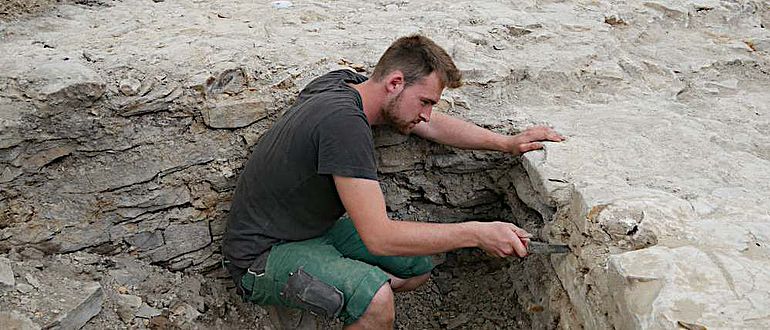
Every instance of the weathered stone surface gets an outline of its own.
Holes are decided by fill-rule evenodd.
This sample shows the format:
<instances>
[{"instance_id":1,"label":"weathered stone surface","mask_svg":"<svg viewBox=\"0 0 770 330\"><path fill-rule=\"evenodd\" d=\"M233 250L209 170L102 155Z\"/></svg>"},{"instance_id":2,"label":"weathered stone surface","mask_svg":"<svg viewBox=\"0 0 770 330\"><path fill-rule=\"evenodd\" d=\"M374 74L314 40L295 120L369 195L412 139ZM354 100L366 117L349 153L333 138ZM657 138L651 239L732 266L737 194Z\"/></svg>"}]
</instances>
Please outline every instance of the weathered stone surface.
<instances>
[{"instance_id":1,"label":"weathered stone surface","mask_svg":"<svg viewBox=\"0 0 770 330\"><path fill-rule=\"evenodd\" d=\"M238 128L250 125L267 116L266 102L259 100L239 100L219 103L207 107L202 110L202 114L205 124L212 128Z\"/></svg>"},{"instance_id":2,"label":"weathered stone surface","mask_svg":"<svg viewBox=\"0 0 770 330\"><path fill-rule=\"evenodd\" d=\"M211 141L205 140L199 140L184 144L180 141L169 140L149 145L142 145L122 153L123 161L119 162L114 161L114 156L109 153L99 155L76 163L74 167L62 175L61 190L65 192L99 192L113 190L149 181L157 176L175 172L195 165L206 164L214 159L211 153L203 150L211 150L205 145L210 145ZM181 144L192 148L190 153L180 148ZM102 175L102 173L113 173L116 175ZM134 166L138 163L144 166Z\"/></svg>"},{"instance_id":3,"label":"weathered stone surface","mask_svg":"<svg viewBox=\"0 0 770 330\"><path fill-rule=\"evenodd\" d=\"M13 330L39 330L42 328L33 322L30 318L16 311L0 311L0 324L2 324L4 329Z\"/></svg>"},{"instance_id":4,"label":"weathered stone surface","mask_svg":"<svg viewBox=\"0 0 770 330\"><path fill-rule=\"evenodd\" d=\"M79 329L87 322L101 311L104 295L101 285L97 282L81 283L77 296L72 296L65 300L66 304L61 305L64 309L58 317L50 324L46 326L55 329Z\"/></svg>"},{"instance_id":5,"label":"weathered stone surface","mask_svg":"<svg viewBox=\"0 0 770 330\"><path fill-rule=\"evenodd\" d=\"M155 308L151 307L145 303L142 304L142 305L136 313L135 316L140 318L149 319L156 316L161 315L161 311Z\"/></svg>"},{"instance_id":6,"label":"weathered stone surface","mask_svg":"<svg viewBox=\"0 0 770 330\"><path fill-rule=\"evenodd\" d=\"M741 311L739 316L743 321L727 320L720 316L730 311L732 306L749 305L766 301L769 285L763 281L757 282L757 272L768 264L760 262L759 264L750 263L751 267L739 266L745 258L737 254L726 255L721 254L714 255L690 246L674 248L656 247L610 257L608 273L611 285L621 285L627 289L614 291L614 299L620 304L614 315L616 324L623 324L626 329L645 328L664 328L677 321L719 328L761 328L763 323L762 319L767 318L770 312L749 309Z\"/></svg>"},{"instance_id":7,"label":"weathered stone surface","mask_svg":"<svg viewBox=\"0 0 770 330\"><path fill-rule=\"evenodd\" d=\"M148 250L159 247L164 244L163 234L161 230L157 230L150 232L144 231L131 236L126 238L126 242L142 251L143 250Z\"/></svg>"},{"instance_id":8,"label":"weathered stone surface","mask_svg":"<svg viewBox=\"0 0 770 330\"><path fill-rule=\"evenodd\" d=\"M16 285L16 290L22 293L28 293L34 290L34 287L31 285L24 283L20 283Z\"/></svg>"},{"instance_id":9,"label":"weathered stone surface","mask_svg":"<svg viewBox=\"0 0 770 330\"><path fill-rule=\"evenodd\" d=\"M412 150L415 145L404 144L393 146L377 149L379 158L378 167L379 172L384 173L391 173L419 169L424 167L426 155L418 153L407 153L406 150Z\"/></svg>"},{"instance_id":10,"label":"weathered stone surface","mask_svg":"<svg viewBox=\"0 0 770 330\"><path fill-rule=\"evenodd\" d=\"M63 61L50 62L41 64L26 74L25 78L33 85L30 91L35 94L38 98L52 105L62 105L85 106L90 105L104 94L105 90L105 84L101 77L94 71L86 65L75 60Z\"/></svg>"},{"instance_id":11,"label":"weathered stone surface","mask_svg":"<svg viewBox=\"0 0 770 330\"><path fill-rule=\"evenodd\" d=\"M153 262L167 261L177 256L203 248L211 243L211 237L207 222L200 222L189 224L172 224L164 230L164 234L165 245L159 248L149 252L147 254Z\"/></svg>"},{"instance_id":12,"label":"weathered stone surface","mask_svg":"<svg viewBox=\"0 0 770 330\"><path fill-rule=\"evenodd\" d=\"M134 78L124 79L124 80L120 81L119 85L119 89L122 94L126 96L133 96L139 93L142 83L137 79Z\"/></svg>"},{"instance_id":13,"label":"weathered stone surface","mask_svg":"<svg viewBox=\"0 0 770 330\"><path fill-rule=\"evenodd\" d=\"M142 306L142 301L141 297L136 296L132 295L122 294L118 294L116 303L118 308L117 312L122 321L126 323L130 323L133 319L141 306Z\"/></svg>"},{"instance_id":14,"label":"weathered stone surface","mask_svg":"<svg viewBox=\"0 0 770 330\"><path fill-rule=\"evenodd\" d=\"M233 68L224 70L214 79L207 79L205 82L205 92L208 97L215 96L218 94L222 94L233 95L241 93L248 85L248 76L244 68Z\"/></svg>"},{"instance_id":15,"label":"weathered stone surface","mask_svg":"<svg viewBox=\"0 0 770 330\"><path fill-rule=\"evenodd\" d=\"M5 98L0 98L0 130L4 133L0 135L0 155L2 155L9 150L3 150L20 144L25 139L18 130L23 123L25 116L35 112L35 109L27 102L22 102Z\"/></svg>"},{"instance_id":16,"label":"weathered stone surface","mask_svg":"<svg viewBox=\"0 0 770 330\"><path fill-rule=\"evenodd\" d=\"M13 288L16 283L13 270L11 266L11 261L5 257L0 257L0 288L4 289Z\"/></svg>"},{"instance_id":17,"label":"weathered stone surface","mask_svg":"<svg viewBox=\"0 0 770 330\"><path fill-rule=\"evenodd\" d=\"M115 204L118 208L117 213L123 217L128 218L135 218L144 213L153 212L189 203L191 199L189 189L185 186L180 186L176 187L170 187L152 190L139 196L126 194L118 197Z\"/></svg>"},{"instance_id":18,"label":"weathered stone surface","mask_svg":"<svg viewBox=\"0 0 770 330\"><path fill-rule=\"evenodd\" d=\"M172 308L171 311L172 312L171 319L172 321L176 321L180 324L185 324L190 322L198 318L201 314L196 308L185 303L182 303Z\"/></svg>"},{"instance_id":19,"label":"weathered stone surface","mask_svg":"<svg viewBox=\"0 0 770 330\"><path fill-rule=\"evenodd\" d=\"M129 287L142 283L149 275L149 271L138 262L130 259L122 259L118 261L118 269L110 270L108 273L115 281L119 285Z\"/></svg>"}]
</instances>

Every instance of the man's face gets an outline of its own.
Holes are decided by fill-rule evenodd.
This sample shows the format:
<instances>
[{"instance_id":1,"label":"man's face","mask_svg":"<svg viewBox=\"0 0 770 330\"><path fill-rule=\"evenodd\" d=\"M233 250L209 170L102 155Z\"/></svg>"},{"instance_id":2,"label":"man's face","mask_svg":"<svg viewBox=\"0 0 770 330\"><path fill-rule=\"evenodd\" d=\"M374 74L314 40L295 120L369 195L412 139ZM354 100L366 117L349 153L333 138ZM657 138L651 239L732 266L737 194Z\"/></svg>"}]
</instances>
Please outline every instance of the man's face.
<instances>
[{"instance_id":1,"label":"man's face","mask_svg":"<svg viewBox=\"0 0 770 330\"><path fill-rule=\"evenodd\" d=\"M428 122L434 105L439 101L443 86L435 72L406 88L388 100L383 110L384 115L389 124L398 130L403 134L409 134L414 127L421 122Z\"/></svg>"}]
</instances>

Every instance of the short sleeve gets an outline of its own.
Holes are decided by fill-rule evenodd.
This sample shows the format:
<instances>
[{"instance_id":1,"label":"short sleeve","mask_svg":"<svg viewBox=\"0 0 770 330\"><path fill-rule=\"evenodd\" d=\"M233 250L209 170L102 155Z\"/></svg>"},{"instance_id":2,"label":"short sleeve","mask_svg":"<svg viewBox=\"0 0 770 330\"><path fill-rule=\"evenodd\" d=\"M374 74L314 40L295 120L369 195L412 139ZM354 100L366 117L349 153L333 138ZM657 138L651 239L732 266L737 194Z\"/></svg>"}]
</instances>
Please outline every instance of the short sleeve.
<instances>
[{"instance_id":1,"label":"short sleeve","mask_svg":"<svg viewBox=\"0 0 770 330\"><path fill-rule=\"evenodd\" d=\"M316 135L318 139L318 162L317 173L364 179L377 180L377 175L372 132L364 117L358 114L341 111L325 118L318 124Z\"/></svg>"}]
</instances>

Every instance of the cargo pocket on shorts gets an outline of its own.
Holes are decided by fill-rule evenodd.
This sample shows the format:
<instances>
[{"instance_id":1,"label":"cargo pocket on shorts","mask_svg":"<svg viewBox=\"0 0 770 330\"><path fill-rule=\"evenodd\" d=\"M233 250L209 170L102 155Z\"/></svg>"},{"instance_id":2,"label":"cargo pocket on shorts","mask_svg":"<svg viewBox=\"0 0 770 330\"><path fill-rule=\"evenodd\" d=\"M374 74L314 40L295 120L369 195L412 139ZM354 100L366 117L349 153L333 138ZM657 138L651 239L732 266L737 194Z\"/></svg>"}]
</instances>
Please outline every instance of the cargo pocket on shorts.
<instances>
[{"instance_id":1,"label":"cargo pocket on shorts","mask_svg":"<svg viewBox=\"0 0 770 330\"><path fill-rule=\"evenodd\" d=\"M274 286L274 281L264 273L259 274L249 271L241 277L241 284L244 294L245 299L253 303L260 305L267 305L271 303L271 291Z\"/></svg>"},{"instance_id":2,"label":"cargo pocket on shorts","mask_svg":"<svg viewBox=\"0 0 770 330\"><path fill-rule=\"evenodd\" d=\"M291 273L286 284L281 292L282 297L288 302L293 305L307 310L316 315L324 316L328 318L336 318L342 310L344 305L344 297L342 292L335 287L317 279L300 267L296 272Z\"/></svg>"}]
</instances>

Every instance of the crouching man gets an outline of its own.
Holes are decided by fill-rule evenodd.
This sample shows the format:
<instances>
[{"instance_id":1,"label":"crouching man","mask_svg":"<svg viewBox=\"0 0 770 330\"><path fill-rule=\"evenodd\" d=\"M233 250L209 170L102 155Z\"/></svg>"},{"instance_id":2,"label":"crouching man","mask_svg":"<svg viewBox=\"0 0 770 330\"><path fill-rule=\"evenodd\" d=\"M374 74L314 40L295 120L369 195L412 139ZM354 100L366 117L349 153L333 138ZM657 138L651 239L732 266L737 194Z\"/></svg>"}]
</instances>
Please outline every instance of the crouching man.
<instances>
[{"instance_id":1,"label":"crouching man","mask_svg":"<svg viewBox=\"0 0 770 330\"><path fill-rule=\"evenodd\" d=\"M394 292L411 290L426 282L433 267L430 255L466 247L478 247L495 256L525 256L529 233L510 222L473 222L442 224L392 220L388 218L384 199L378 181L371 126L390 125L404 134L415 134L432 141L464 149L495 150L516 155L543 147L539 140L562 141L562 137L549 128L536 127L514 136L501 135L448 115L431 112L444 89L461 86L461 75L449 55L425 36L415 35L398 39L383 53L370 79L348 70L333 71L314 80L303 89L294 104L260 139L240 176L234 195L222 249L228 269L245 299L257 304L301 309L328 317L339 317L348 328L391 328L394 321Z\"/></svg>"}]
</instances>

